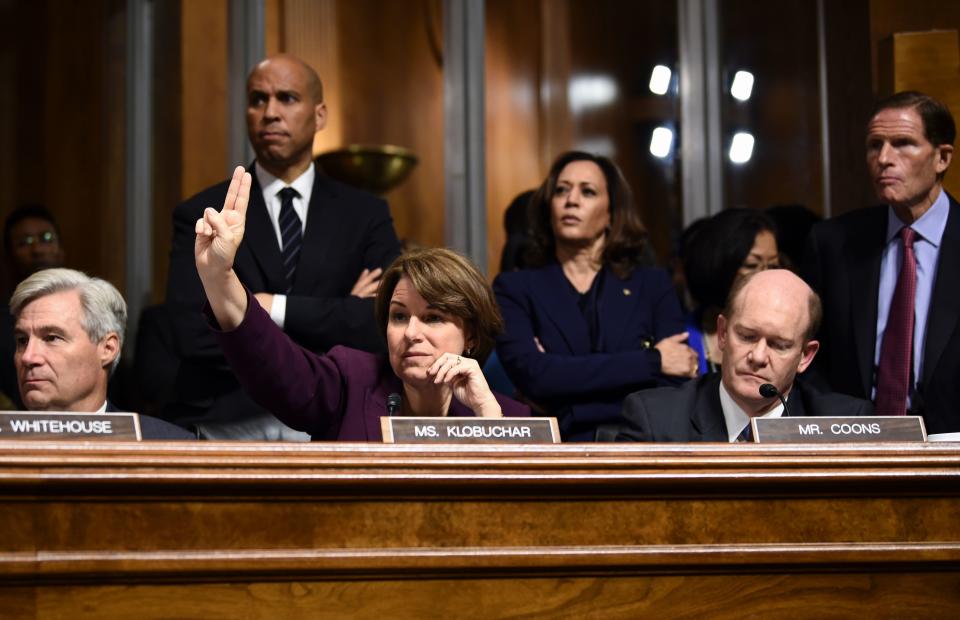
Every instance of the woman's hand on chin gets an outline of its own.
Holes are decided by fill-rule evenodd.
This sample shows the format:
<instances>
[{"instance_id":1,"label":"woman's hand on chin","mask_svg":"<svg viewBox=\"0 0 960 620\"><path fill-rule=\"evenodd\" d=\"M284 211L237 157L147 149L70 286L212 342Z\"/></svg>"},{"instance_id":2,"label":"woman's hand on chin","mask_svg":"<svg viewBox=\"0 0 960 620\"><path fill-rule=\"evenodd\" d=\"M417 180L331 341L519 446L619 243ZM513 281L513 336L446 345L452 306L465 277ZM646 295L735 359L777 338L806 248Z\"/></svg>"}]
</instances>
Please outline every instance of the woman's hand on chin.
<instances>
[{"instance_id":1,"label":"woman's hand on chin","mask_svg":"<svg viewBox=\"0 0 960 620\"><path fill-rule=\"evenodd\" d=\"M452 389L454 398L472 410L478 417L502 417L502 410L487 383L478 362L474 359L451 353L444 353L433 363L427 371L427 376L431 377L434 385L447 385Z\"/></svg>"}]
</instances>

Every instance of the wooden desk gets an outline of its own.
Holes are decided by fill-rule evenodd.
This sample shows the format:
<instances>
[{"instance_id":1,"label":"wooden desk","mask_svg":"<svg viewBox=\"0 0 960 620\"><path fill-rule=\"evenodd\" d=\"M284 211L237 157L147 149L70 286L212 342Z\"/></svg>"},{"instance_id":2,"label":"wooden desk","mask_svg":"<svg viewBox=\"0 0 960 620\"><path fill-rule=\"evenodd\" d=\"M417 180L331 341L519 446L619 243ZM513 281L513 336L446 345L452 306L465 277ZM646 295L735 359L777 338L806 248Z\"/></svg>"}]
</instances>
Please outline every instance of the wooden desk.
<instances>
[{"instance_id":1,"label":"wooden desk","mask_svg":"<svg viewBox=\"0 0 960 620\"><path fill-rule=\"evenodd\" d=\"M108 444L0 442L0 614L5 618L428 618L655 617L660 618L957 617L960 612L960 444L801 446L699 445L576 445L456 449L353 444L171 443Z\"/></svg>"}]
</instances>

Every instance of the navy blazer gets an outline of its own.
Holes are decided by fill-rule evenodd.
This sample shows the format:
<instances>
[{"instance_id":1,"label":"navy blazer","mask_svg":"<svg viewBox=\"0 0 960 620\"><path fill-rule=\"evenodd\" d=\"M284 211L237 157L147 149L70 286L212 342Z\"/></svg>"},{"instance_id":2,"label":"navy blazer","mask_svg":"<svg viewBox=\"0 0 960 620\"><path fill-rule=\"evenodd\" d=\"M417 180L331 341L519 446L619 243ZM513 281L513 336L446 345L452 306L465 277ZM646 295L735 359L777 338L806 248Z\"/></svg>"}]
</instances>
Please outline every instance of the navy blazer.
<instances>
[{"instance_id":1,"label":"navy blazer","mask_svg":"<svg viewBox=\"0 0 960 620\"><path fill-rule=\"evenodd\" d=\"M339 346L333 348L325 355L319 355L299 346L281 331L248 292L248 307L243 320L237 328L228 332L216 331L217 338L227 359L243 387L256 402L292 428L309 433L314 440L383 441L379 417L387 415L386 400L391 393L403 393L403 382L394 374L385 356ZM529 407L494 392L504 416L529 417ZM474 417L474 412L454 398L447 415L457 417ZM208 307L207 318L213 327L216 323Z\"/></svg>"},{"instance_id":2,"label":"navy blazer","mask_svg":"<svg viewBox=\"0 0 960 620\"><path fill-rule=\"evenodd\" d=\"M811 369L830 389L870 400L873 381L881 258L886 242L887 206L858 210L815 225L809 237L803 265L803 277L821 296L824 312L819 338L821 345ZM949 213L940 249L927 322L922 371L910 412L924 417L927 433L960 432L960 285L960 205L949 195Z\"/></svg>"},{"instance_id":3,"label":"navy blazer","mask_svg":"<svg viewBox=\"0 0 960 620\"><path fill-rule=\"evenodd\" d=\"M597 438L602 441L687 442L730 442L719 394L721 373L712 373L687 383L680 388L662 388L638 392L629 396L624 402L621 425L598 429ZM840 394L821 393L809 386L804 385L798 376L789 395L784 415L792 417L815 416L855 416L873 414L871 402Z\"/></svg>"},{"instance_id":4,"label":"navy blazer","mask_svg":"<svg viewBox=\"0 0 960 620\"><path fill-rule=\"evenodd\" d=\"M138 414L141 432L141 436L143 440L197 440L198 438L196 434L166 421L143 414ZM122 412L108 398L106 406L105 412Z\"/></svg>"},{"instance_id":5,"label":"navy blazer","mask_svg":"<svg viewBox=\"0 0 960 620\"><path fill-rule=\"evenodd\" d=\"M598 301L600 354L592 351L589 330L578 305L578 296L565 276L559 263L552 263L542 268L500 273L494 282L493 287L505 321L505 332L498 338L497 353L514 384L523 396L546 408L548 415L557 415L565 440L592 440L596 425L617 421L625 395L640 389L674 383L660 373L660 353L649 346L664 338L685 331L680 304L668 275L661 269L638 267L626 278L620 278L605 267L605 282ZM546 352L540 352L534 342L536 337Z\"/></svg>"}]
</instances>

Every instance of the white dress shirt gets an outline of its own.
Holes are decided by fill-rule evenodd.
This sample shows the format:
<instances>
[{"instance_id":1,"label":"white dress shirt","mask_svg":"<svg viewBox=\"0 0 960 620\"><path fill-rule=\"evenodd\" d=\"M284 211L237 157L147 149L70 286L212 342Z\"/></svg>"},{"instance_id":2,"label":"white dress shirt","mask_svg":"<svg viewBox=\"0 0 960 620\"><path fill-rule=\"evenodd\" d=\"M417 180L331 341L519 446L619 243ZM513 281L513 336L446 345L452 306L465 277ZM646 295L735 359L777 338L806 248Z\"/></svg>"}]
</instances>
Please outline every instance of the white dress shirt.
<instances>
[{"instance_id":1,"label":"white dress shirt","mask_svg":"<svg viewBox=\"0 0 960 620\"><path fill-rule=\"evenodd\" d=\"M261 187L263 198L278 242L278 246L282 251L282 236L279 224L279 219L281 204L280 191L287 187L295 189L299 195L293 198L293 207L300 219L302 228L301 233L305 232L309 205L316 173L314 165L309 166L305 172L288 185L282 180L269 173L257 162L255 168L258 181ZM274 294L270 315L272 320L282 329L284 325L286 306L286 294Z\"/></svg>"},{"instance_id":2,"label":"white dress shirt","mask_svg":"<svg viewBox=\"0 0 960 620\"><path fill-rule=\"evenodd\" d=\"M721 405L728 433L728 440L732 443L736 442L742 431L750 424L751 418L732 398L721 381L719 387L719 393ZM784 408L783 403L778 403L776 407L760 417L769 418L775 418L782 417Z\"/></svg>"}]
</instances>

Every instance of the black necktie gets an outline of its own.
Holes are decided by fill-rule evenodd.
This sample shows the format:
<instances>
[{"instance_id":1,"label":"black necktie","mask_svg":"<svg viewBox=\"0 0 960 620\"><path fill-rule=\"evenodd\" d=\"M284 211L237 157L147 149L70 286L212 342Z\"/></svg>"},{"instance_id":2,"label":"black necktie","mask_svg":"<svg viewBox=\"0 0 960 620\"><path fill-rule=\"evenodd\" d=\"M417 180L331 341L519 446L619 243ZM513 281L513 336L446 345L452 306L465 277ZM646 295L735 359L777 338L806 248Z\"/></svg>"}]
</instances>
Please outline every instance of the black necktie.
<instances>
[{"instance_id":1,"label":"black necktie","mask_svg":"<svg viewBox=\"0 0 960 620\"><path fill-rule=\"evenodd\" d=\"M291 294L297 265L302 243L302 226L301 221L293 206L293 198L299 196L297 191L290 187L286 187L279 192L281 200L281 207L279 217L279 225L282 243L281 254L287 283L286 294Z\"/></svg>"}]
</instances>

